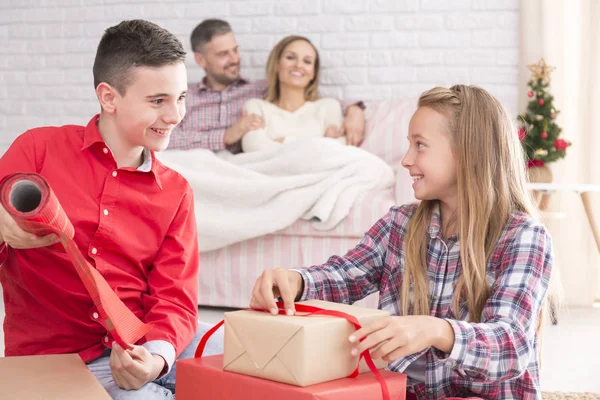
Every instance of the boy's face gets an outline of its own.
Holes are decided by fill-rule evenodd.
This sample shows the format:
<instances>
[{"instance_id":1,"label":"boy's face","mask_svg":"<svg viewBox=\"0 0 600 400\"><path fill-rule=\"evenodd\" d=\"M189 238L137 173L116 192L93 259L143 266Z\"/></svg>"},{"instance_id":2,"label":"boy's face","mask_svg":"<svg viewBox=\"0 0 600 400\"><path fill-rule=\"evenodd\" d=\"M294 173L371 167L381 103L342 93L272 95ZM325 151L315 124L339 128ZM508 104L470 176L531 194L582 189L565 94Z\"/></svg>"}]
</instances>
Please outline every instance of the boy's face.
<instances>
[{"instance_id":1,"label":"boy's face","mask_svg":"<svg viewBox=\"0 0 600 400\"><path fill-rule=\"evenodd\" d=\"M127 147L143 147L153 151L161 151L166 149L169 143L169 138L173 128L179 124L185 114L185 96L187 92L187 73L183 61L179 63L157 67L138 67L134 69L132 82L126 89L124 97L117 93L115 97L115 115L117 127L122 139Z\"/></svg>"},{"instance_id":2,"label":"boy's face","mask_svg":"<svg viewBox=\"0 0 600 400\"><path fill-rule=\"evenodd\" d=\"M450 136L447 132L447 124L446 117L429 107L420 107L412 117L409 126L409 137L410 147L402 161L402 165L409 170L410 174L413 178L413 188L416 198L420 200L438 200L451 204L455 204L458 195L456 161L452 148Z\"/></svg>"}]
</instances>

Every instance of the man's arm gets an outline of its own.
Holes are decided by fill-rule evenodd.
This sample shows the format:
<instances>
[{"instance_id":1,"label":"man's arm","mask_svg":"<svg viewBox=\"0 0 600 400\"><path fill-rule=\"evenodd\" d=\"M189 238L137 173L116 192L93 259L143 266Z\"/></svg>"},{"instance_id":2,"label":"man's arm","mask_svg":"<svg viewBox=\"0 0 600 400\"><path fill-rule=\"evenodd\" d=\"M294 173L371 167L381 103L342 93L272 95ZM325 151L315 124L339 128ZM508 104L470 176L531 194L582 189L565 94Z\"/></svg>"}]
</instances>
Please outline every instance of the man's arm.
<instances>
[{"instance_id":1,"label":"man's arm","mask_svg":"<svg viewBox=\"0 0 600 400\"><path fill-rule=\"evenodd\" d=\"M185 120L180 123L173 131L170 140L169 149L187 150L199 148L209 149L215 151L223 150L238 143L246 133L253 130L264 128L264 122L263 118L257 115L248 115L243 113L241 118L236 121L227 129L220 128L216 129L192 129L188 128Z\"/></svg>"},{"instance_id":2,"label":"man's arm","mask_svg":"<svg viewBox=\"0 0 600 400\"><path fill-rule=\"evenodd\" d=\"M266 81L257 81L252 83L247 82L240 87L241 92L234 96L228 96L228 100L216 101L205 103L203 99L205 95L195 90L190 91L186 99L187 112L183 120L172 132L169 149L188 150L202 148L216 151L227 149L234 151L239 150L241 137L249 131L264 127L264 121L257 116L246 116L237 114L240 110L238 102L242 104L251 99L259 99L264 97L266 93ZM219 122L214 121L215 115L219 115ZM221 115L224 106L225 112L229 115Z\"/></svg>"},{"instance_id":3,"label":"man's arm","mask_svg":"<svg viewBox=\"0 0 600 400\"><path fill-rule=\"evenodd\" d=\"M342 106L344 110L344 120L340 129L340 136L346 135L348 145L359 146L363 141L365 136L366 126L365 114L364 111L365 107L362 101L358 102L355 101L351 102L342 102Z\"/></svg>"},{"instance_id":4,"label":"man's arm","mask_svg":"<svg viewBox=\"0 0 600 400\"><path fill-rule=\"evenodd\" d=\"M226 129L192 129L187 125L189 125L185 119L173 130L170 138L169 149L180 150L187 150L199 148L209 149L215 151L226 149L225 139L224 141Z\"/></svg>"},{"instance_id":5,"label":"man's arm","mask_svg":"<svg viewBox=\"0 0 600 400\"><path fill-rule=\"evenodd\" d=\"M363 101L351 100L340 100L344 116L346 116L348 112L351 108L356 107L364 112L365 108L366 110L366 106Z\"/></svg>"}]
</instances>

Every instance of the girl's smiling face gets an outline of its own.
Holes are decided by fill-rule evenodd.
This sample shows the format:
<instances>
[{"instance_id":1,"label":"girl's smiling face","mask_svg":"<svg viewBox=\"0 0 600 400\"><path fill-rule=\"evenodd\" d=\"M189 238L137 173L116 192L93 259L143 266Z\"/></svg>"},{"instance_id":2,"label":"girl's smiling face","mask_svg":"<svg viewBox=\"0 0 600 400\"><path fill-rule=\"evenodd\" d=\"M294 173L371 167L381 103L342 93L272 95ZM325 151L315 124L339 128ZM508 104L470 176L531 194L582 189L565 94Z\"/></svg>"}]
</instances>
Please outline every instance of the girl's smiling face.
<instances>
[{"instance_id":1,"label":"girl's smiling face","mask_svg":"<svg viewBox=\"0 0 600 400\"><path fill-rule=\"evenodd\" d=\"M456 205L458 196L457 185L457 163L452 147L451 138L448 132L448 124L445 116L428 107L420 107L412 117L409 126L409 138L410 146L402 161L402 165L408 169L413 180L413 187L416 198L420 200L439 200L447 204Z\"/></svg>"}]
</instances>

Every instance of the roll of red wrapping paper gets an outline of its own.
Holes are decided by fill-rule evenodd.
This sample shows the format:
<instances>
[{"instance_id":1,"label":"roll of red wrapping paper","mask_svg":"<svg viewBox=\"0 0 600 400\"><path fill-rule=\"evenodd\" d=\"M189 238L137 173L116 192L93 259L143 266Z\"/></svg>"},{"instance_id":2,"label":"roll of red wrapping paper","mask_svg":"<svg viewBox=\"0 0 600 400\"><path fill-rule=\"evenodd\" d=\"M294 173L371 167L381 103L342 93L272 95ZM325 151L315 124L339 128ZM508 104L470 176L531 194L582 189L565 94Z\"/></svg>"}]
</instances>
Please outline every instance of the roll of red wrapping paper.
<instances>
[{"instance_id":1,"label":"roll of red wrapping paper","mask_svg":"<svg viewBox=\"0 0 600 400\"><path fill-rule=\"evenodd\" d=\"M15 173L4 178L0 184L0 201L3 206L21 228L27 232L41 236L52 233L57 234L68 257L90 296L98 312L103 325L118 344L124 348L129 348L129 344L135 343L151 329L152 325L144 323L136 317L118 297L103 277L84 257L73 240L74 234L74 228L49 185L41 175L29 173Z\"/></svg>"}]
</instances>

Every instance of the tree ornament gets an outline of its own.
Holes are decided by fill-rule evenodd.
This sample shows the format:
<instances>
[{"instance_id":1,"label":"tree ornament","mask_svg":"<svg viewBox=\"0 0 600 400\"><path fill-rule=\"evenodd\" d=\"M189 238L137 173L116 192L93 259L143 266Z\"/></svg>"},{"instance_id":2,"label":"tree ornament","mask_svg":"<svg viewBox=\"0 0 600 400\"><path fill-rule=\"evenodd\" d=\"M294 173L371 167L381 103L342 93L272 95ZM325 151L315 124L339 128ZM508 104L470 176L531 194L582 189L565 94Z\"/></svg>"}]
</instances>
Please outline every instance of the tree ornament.
<instances>
[{"instance_id":1,"label":"tree ornament","mask_svg":"<svg viewBox=\"0 0 600 400\"><path fill-rule=\"evenodd\" d=\"M532 72L532 78L535 80L539 79L547 83L551 82L549 77L550 73L556 69L556 67L548 66L542 57L537 64L533 64L527 65L528 69Z\"/></svg>"},{"instance_id":2,"label":"tree ornament","mask_svg":"<svg viewBox=\"0 0 600 400\"><path fill-rule=\"evenodd\" d=\"M544 131L545 132L543 132L540 134L541 138L546 139L548 137L548 133Z\"/></svg>"},{"instance_id":3,"label":"tree ornament","mask_svg":"<svg viewBox=\"0 0 600 400\"><path fill-rule=\"evenodd\" d=\"M569 143L565 140L561 138L557 139L556 139L554 143L554 147L558 150L566 150L569 145Z\"/></svg>"},{"instance_id":4,"label":"tree ornament","mask_svg":"<svg viewBox=\"0 0 600 400\"><path fill-rule=\"evenodd\" d=\"M556 117L556 112L553 108L550 113L550 118L554 120Z\"/></svg>"},{"instance_id":5,"label":"tree ornament","mask_svg":"<svg viewBox=\"0 0 600 400\"><path fill-rule=\"evenodd\" d=\"M525 129L523 128L519 128L518 133L519 138L521 141L524 140L527 135L527 133Z\"/></svg>"},{"instance_id":6,"label":"tree ornament","mask_svg":"<svg viewBox=\"0 0 600 400\"><path fill-rule=\"evenodd\" d=\"M539 99L538 102L539 105L542 106L546 103L545 102L544 99Z\"/></svg>"},{"instance_id":7,"label":"tree ornament","mask_svg":"<svg viewBox=\"0 0 600 400\"><path fill-rule=\"evenodd\" d=\"M527 166L528 168L537 167L541 167L545 164L543 160L537 159L529 159L528 162Z\"/></svg>"},{"instance_id":8,"label":"tree ornament","mask_svg":"<svg viewBox=\"0 0 600 400\"><path fill-rule=\"evenodd\" d=\"M528 91L528 97L531 98L532 98L534 94L531 90L529 93Z\"/></svg>"},{"instance_id":9,"label":"tree ornament","mask_svg":"<svg viewBox=\"0 0 600 400\"><path fill-rule=\"evenodd\" d=\"M536 120L538 121L542 121L544 118L544 116L539 114L538 113L535 117Z\"/></svg>"}]
</instances>

